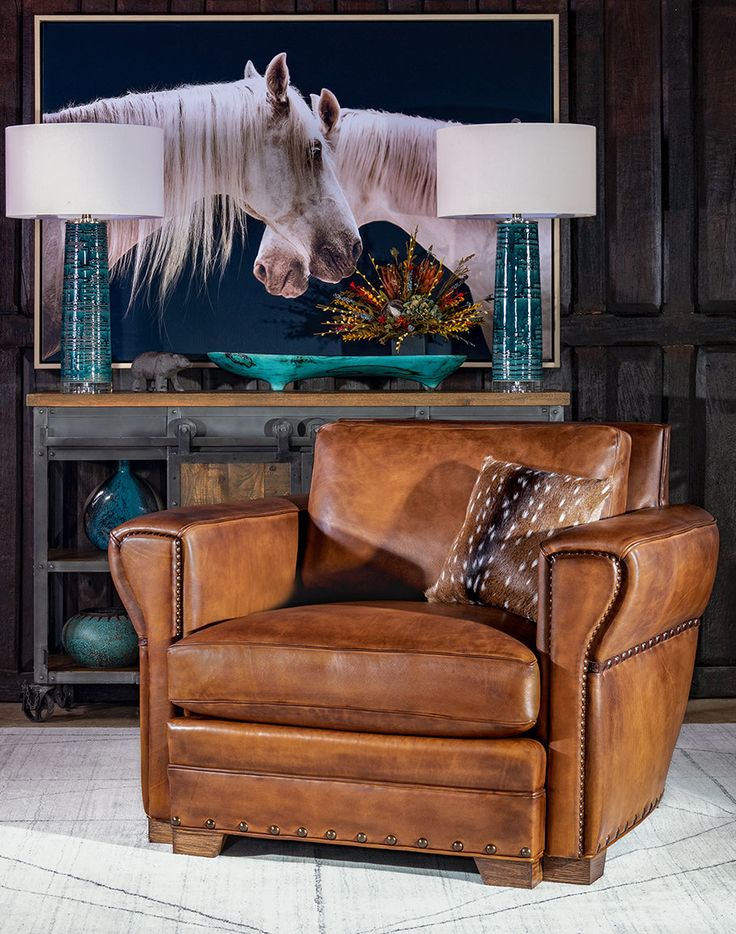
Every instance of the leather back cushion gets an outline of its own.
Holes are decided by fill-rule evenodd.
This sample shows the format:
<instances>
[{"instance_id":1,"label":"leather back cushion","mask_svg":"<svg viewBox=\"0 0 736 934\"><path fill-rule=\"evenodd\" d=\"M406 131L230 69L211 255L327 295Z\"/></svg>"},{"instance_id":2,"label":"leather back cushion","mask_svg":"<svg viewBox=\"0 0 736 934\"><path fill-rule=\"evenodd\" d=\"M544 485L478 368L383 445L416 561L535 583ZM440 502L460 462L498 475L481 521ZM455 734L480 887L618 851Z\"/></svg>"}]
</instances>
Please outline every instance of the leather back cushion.
<instances>
[{"instance_id":1,"label":"leather back cushion","mask_svg":"<svg viewBox=\"0 0 736 934\"><path fill-rule=\"evenodd\" d=\"M522 463L545 470L611 481L611 496L603 516L621 514L626 508L630 439L624 431L610 426L584 424L357 421L346 420L323 426L318 432L309 505L309 523L302 565L302 581L310 599L341 596L406 597L420 594L436 579L453 540L463 522L468 501L483 460L490 455L497 459Z\"/></svg>"},{"instance_id":2,"label":"leather back cushion","mask_svg":"<svg viewBox=\"0 0 736 934\"><path fill-rule=\"evenodd\" d=\"M626 512L651 507L667 505L669 501L669 469L670 425L645 423L613 423L612 427L620 428L631 436L631 451Z\"/></svg>"}]
</instances>

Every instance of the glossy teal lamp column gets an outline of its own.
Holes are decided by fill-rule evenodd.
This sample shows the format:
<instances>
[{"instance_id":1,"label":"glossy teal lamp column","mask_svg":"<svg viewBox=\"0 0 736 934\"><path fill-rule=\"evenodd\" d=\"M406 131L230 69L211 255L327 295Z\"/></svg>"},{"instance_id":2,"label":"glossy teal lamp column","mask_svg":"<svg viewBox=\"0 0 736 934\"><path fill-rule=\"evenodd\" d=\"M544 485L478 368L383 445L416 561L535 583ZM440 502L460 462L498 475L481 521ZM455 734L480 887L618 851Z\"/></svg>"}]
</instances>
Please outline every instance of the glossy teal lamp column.
<instances>
[{"instance_id":1,"label":"glossy teal lamp column","mask_svg":"<svg viewBox=\"0 0 736 934\"><path fill-rule=\"evenodd\" d=\"M112 369L107 219L155 218L164 215L163 131L156 127L110 124L60 123L16 126L6 128L6 214L10 217L66 220L61 317L61 391L71 393L96 393L112 391Z\"/></svg>"},{"instance_id":2,"label":"glossy teal lamp column","mask_svg":"<svg viewBox=\"0 0 736 934\"><path fill-rule=\"evenodd\" d=\"M596 194L595 127L581 125L533 123L515 123L455 126L437 131L437 199L439 216L459 218L498 218L495 283L493 299L492 367L494 389L518 391L535 387L543 376L543 305L537 218L592 216L595 212Z\"/></svg>"},{"instance_id":3,"label":"glossy teal lamp column","mask_svg":"<svg viewBox=\"0 0 736 934\"><path fill-rule=\"evenodd\" d=\"M524 383L541 381L543 373L543 329L538 232L537 221L524 221L521 215L514 215L509 221L498 222L495 285L493 300L492 369L494 382L510 383L510 389L519 389Z\"/></svg>"}]
</instances>

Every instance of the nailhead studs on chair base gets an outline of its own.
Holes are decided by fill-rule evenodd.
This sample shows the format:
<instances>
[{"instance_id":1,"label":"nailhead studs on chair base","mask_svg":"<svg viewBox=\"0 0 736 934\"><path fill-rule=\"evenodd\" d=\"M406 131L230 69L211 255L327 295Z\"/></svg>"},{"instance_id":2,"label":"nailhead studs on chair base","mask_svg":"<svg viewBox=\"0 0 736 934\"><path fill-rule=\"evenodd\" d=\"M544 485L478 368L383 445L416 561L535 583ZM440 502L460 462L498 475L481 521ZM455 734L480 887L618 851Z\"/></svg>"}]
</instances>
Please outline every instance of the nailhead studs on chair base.
<instances>
[{"instance_id":1,"label":"nailhead studs on chair base","mask_svg":"<svg viewBox=\"0 0 736 934\"><path fill-rule=\"evenodd\" d=\"M223 846L226 834L208 831L199 831L183 830L179 828L173 828L173 853L178 854L212 858L219 855Z\"/></svg>"},{"instance_id":2,"label":"nailhead studs on chair base","mask_svg":"<svg viewBox=\"0 0 736 934\"><path fill-rule=\"evenodd\" d=\"M497 858L476 857L475 862L484 884L489 885L529 889L534 888L542 879L542 872L540 860L524 860Z\"/></svg>"},{"instance_id":3,"label":"nailhead studs on chair base","mask_svg":"<svg viewBox=\"0 0 736 934\"><path fill-rule=\"evenodd\" d=\"M543 857L542 864L543 879L547 881L585 885L592 884L603 875L606 855L605 850L591 859L570 859L548 856Z\"/></svg>"},{"instance_id":4,"label":"nailhead studs on chair base","mask_svg":"<svg viewBox=\"0 0 736 934\"><path fill-rule=\"evenodd\" d=\"M148 838L151 843L172 844L172 828L171 823L153 818L148 817Z\"/></svg>"}]
</instances>

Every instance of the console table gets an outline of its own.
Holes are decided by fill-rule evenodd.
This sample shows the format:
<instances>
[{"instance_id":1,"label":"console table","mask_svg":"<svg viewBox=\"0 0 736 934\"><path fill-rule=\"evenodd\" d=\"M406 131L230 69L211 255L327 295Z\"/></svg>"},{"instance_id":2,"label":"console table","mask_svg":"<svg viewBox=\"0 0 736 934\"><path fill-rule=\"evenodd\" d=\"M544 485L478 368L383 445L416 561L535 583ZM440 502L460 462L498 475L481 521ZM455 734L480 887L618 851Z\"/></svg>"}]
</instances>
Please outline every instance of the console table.
<instances>
[{"instance_id":1,"label":"console table","mask_svg":"<svg viewBox=\"0 0 736 934\"><path fill-rule=\"evenodd\" d=\"M439 419L486 421L562 421L570 399L568 393L477 393L414 391L145 393L118 393L99 395L30 394L26 403L33 408L34 500L34 679L24 687L23 708L30 720L48 719L56 705L67 706L72 702L74 684L136 684L138 669L93 669L79 667L59 650L61 629L66 618L86 606L81 605L96 588L88 585L89 575L108 575L107 554L94 549L84 535L81 518L84 500L110 472L110 461L131 460L136 471L144 471L168 506L218 502L289 493L306 493L309 489L315 431L323 424L342 418Z\"/></svg>"}]
</instances>

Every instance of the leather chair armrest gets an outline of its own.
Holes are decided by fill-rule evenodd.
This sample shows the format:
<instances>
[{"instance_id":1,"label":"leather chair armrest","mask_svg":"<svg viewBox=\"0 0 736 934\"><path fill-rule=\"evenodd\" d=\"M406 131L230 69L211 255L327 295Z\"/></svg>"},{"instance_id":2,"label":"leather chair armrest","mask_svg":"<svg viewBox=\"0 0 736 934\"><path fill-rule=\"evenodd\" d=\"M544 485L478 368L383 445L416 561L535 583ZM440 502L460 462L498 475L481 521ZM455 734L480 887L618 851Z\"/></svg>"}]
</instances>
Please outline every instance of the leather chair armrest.
<instances>
[{"instance_id":1,"label":"leather chair armrest","mask_svg":"<svg viewBox=\"0 0 736 934\"><path fill-rule=\"evenodd\" d=\"M714 517L696 506L679 505L649 508L565 530L543 542L540 583L540 623L536 642L540 651L549 652L554 622L552 611L556 589L561 600L572 597L577 607L575 623L566 622L564 636L571 636L575 643L592 639L591 658L599 658L625 650L649 636L654 636L671 625L699 617L707 605L714 581L718 549L718 532ZM574 579L574 589L565 596L562 577ZM562 559L569 563L569 572L555 571ZM607 593L609 606L602 606L600 598ZM579 577L575 572L582 563L586 568Z\"/></svg>"},{"instance_id":2,"label":"leather chair armrest","mask_svg":"<svg viewBox=\"0 0 736 934\"><path fill-rule=\"evenodd\" d=\"M119 526L111 535L109 553L113 579L139 636L148 636L153 626L174 638L213 622L278 606L288 601L294 589L298 546L299 506L285 498L271 498L230 505L183 507L146 515Z\"/></svg>"},{"instance_id":3,"label":"leather chair armrest","mask_svg":"<svg viewBox=\"0 0 736 934\"><path fill-rule=\"evenodd\" d=\"M113 530L109 547L110 567L114 583L140 638L141 769L144 805L148 816L166 822L171 818L167 769L168 765L167 724L177 713L168 698L167 648L182 635L213 622L272 608L288 601L295 585L300 506L282 497L234 504L173 509L140 517Z\"/></svg>"},{"instance_id":4,"label":"leather chair armrest","mask_svg":"<svg viewBox=\"0 0 736 934\"><path fill-rule=\"evenodd\" d=\"M713 516L695 506L669 506L642 510L561 531L543 544L540 557L540 609L537 638L546 685L546 722L541 725L549 747L547 853L574 858L592 855L640 821L659 798L686 706L694 661L698 621L708 602L715 577L719 536Z\"/></svg>"}]
</instances>

